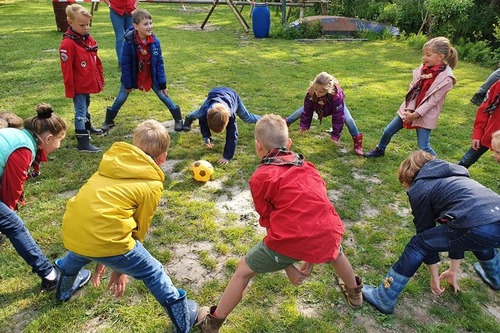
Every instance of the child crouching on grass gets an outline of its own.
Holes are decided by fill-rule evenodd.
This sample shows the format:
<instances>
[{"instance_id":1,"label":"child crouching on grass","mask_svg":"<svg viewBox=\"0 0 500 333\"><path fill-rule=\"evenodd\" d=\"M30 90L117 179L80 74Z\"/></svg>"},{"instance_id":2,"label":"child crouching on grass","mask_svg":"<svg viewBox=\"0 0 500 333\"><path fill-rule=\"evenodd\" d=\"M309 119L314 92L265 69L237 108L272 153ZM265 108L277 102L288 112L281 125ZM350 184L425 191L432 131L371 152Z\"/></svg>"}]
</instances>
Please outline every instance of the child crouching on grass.
<instances>
[{"instance_id":1,"label":"child crouching on grass","mask_svg":"<svg viewBox=\"0 0 500 333\"><path fill-rule=\"evenodd\" d=\"M160 167L166 160L170 139L167 129L156 120L146 120L134 130L133 143L117 142L104 154L98 170L69 202L63 219L62 228L64 247L69 250L65 257L55 261L61 273L56 292L57 301L68 301L81 286L78 281L90 280L90 271L81 268L94 260L98 264L93 282L95 286L99 286L99 278L106 265L113 270L108 286L116 297L123 295L128 275L142 281L165 310L174 324L176 333L188 333L195 322L198 312L198 305L193 301L187 299L186 292L176 288L164 270L163 265L148 252L142 244L147 234L150 224L163 192L164 173Z\"/></svg>"},{"instance_id":2,"label":"child crouching on grass","mask_svg":"<svg viewBox=\"0 0 500 333\"><path fill-rule=\"evenodd\" d=\"M327 196L325 183L312 163L304 160L302 156L289 150L292 142L288 135L288 128L284 119L277 115L266 115L257 122L255 130L255 147L257 156L262 160L250 180L250 187L256 211L260 216L259 223L267 229L267 234L262 241L251 249L245 258L241 259L231 280L225 290L217 306L201 308L198 325L203 333L216 333L230 313L241 301L250 279L257 274L285 270L293 284L298 285L310 274L314 263L331 263L340 279L339 284L350 306L357 308L362 305L362 280L355 276L350 263L342 251L341 244L344 226L341 220ZM305 262L299 272L293 264L299 261Z\"/></svg>"}]
</instances>

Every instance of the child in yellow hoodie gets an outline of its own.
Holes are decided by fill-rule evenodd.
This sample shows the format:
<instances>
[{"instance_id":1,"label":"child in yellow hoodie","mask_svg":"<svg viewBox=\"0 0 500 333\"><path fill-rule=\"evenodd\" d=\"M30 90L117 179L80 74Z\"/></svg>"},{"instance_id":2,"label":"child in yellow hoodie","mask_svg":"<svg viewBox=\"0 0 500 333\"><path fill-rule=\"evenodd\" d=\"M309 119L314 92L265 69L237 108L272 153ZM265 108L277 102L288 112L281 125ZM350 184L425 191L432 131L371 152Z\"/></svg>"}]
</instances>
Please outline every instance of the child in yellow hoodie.
<instances>
[{"instance_id":1,"label":"child in yellow hoodie","mask_svg":"<svg viewBox=\"0 0 500 333\"><path fill-rule=\"evenodd\" d=\"M80 275L87 270L81 268L92 261L97 262L96 276L93 280L95 286L99 286L99 277L106 265L113 270L108 286L115 296L121 296L125 289L127 275L143 281L145 285L164 308L174 324L176 333L189 332L197 317L198 307L194 301L187 299L185 291L176 288L160 263L142 245L163 192L163 183L165 176L160 166L165 162L170 141L168 131L156 120L146 120L134 130L133 143L117 142L105 153L97 171L68 203L62 226L63 242L68 252L64 258L57 259L55 263L61 274L57 287L56 296L57 301L68 301L79 288Z\"/></svg>"}]
</instances>

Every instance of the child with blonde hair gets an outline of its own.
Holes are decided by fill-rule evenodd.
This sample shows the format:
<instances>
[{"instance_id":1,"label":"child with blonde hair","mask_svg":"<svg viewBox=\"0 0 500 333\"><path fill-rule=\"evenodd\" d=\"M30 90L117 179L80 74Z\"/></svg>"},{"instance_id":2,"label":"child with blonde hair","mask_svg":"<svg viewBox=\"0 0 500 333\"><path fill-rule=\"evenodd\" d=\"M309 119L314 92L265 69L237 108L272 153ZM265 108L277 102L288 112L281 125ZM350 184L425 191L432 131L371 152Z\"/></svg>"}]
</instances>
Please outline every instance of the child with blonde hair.
<instances>
[{"instance_id":1,"label":"child with blonde hair","mask_svg":"<svg viewBox=\"0 0 500 333\"><path fill-rule=\"evenodd\" d=\"M460 261L464 258L464 251L472 251L478 260L473 267L484 282L495 290L500 290L500 257L497 249L500 245L500 196L469 177L468 171L463 167L438 159L430 153L420 150L409 155L401 164L398 170L398 179L407 192L417 234L411 238L397 262L393 265L380 285L376 287L365 285L362 290L364 299L382 313L389 314L393 312L400 294L410 279L416 272L422 263L427 264L431 277L431 289L434 294L441 295L445 290L440 285L440 280L444 279L451 285L456 293L459 289L457 281ZM448 252L451 260L451 268L438 276L439 252Z\"/></svg>"},{"instance_id":2,"label":"child with blonde hair","mask_svg":"<svg viewBox=\"0 0 500 333\"><path fill-rule=\"evenodd\" d=\"M104 82L103 67L100 59L97 54L98 49L98 45L89 32L92 16L84 7L78 4L71 4L66 7L66 12L69 26L63 37L59 50L61 67L65 89L65 94L67 98L72 98L75 110L74 124L78 150L89 152L98 152L102 150L92 144L90 134L103 134L102 130L93 128L89 109L90 103L90 94L100 93L104 87Z\"/></svg>"},{"instance_id":3,"label":"child with blonde hair","mask_svg":"<svg viewBox=\"0 0 500 333\"><path fill-rule=\"evenodd\" d=\"M340 278L339 283L349 305L356 308L362 306L362 280L354 274L352 267L341 247L344 225L327 196L325 183L312 163L304 160L302 156L289 150L292 142L288 135L288 126L281 116L271 114L263 116L257 123L254 131L256 155L262 160L249 182L255 208L259 215L259 224L266 229L266 235L262 241L255 245L239 263L217 306L201 308L198 325L203 333L217 333L227 317L242 299L249 282L257 274L285 270L293 284L298 285L311 273L313 264L330 263ZM305 262L300 270L294 267L294 262Z\"/></svg>"},{"instance_id":4,"label":"child with blonde hair","mask_svg":"<svg viewBox=\"0 0 500 333\"><path fill-rule=\"evenodd\" d=\"M344 121L353 139L354 145L354 151L356 155L363 156L363 150L362 143L363 135L358 129L345 103L345 96L337 79L332 75L326 72L321 72L314 79L307 90L303 105L292 114L286 118L287 125L291 124L300 118L300 132L302 133L309 130L315 111L321 124L323 117L332 116L331 122L332 126L330 131L332 141L338 144L343 127Z\"/></svg>"},{"instance_id":5,"label":"child with blonde hair","mask_svg":"<svg viewBox=\"0 0 500 333\"><path fill-rule=\"evenodd\" d=\"M226 130L226 140L222 157L218 160L218 164L225 165L233 158L238 140L238 130L236 122L236 115L245 122L250 123L256 123L260 118L260 116L253 114L248 111L238 95L233 89L226 87L215 87L210 91L200 107L186 116L183 126L184 131L190 131L193 120L199 119L199 123L201 132L205 146L210 149L214 148L211 132L220 133Z\"/></svg>"},{"instance_id":6,"label":"child with blonde hair","mask_svg":"<svg viewBox=\"0 0 500 333\"><path fill-rule=\"evenodd\" d=\"M500 80L493 84L488 92L486 97L477 110L473 128L471 146L467 152L463 155L458 164L468 168L473 164L485 153L491 148L492 133L500 129Z\"/></svg>"},{"instance_id":7,"label":"child with blonde hair","mask_svg":"<svg viewBox=\"0 0 500 333\"><path fill-rule=\"evenodd\" d=\"M75 282L83 276L88 280L91 276L83 267L93 261L98 263L93 281L94 286L99 286L99 279L106 265L113 270L107 287L117 297L123 295L128 276L141 280L169 315L178 333L188 333L196 320L198 307L195 302L187 299L186 292L175 287L159 261L152 256L142 244L148 232L152 218L162 196L165 176L160 166L165 162L170 141L167 129L156 120L146 120L136 127L133 137L133 144L116 141L104 155L97 171L68 203L62 224L63 243L68 252L64 258L57 259L55 263L61 274L56 293L56 300L61 301L68 301L81 286Z\"/></svg>"},{"instance_id":8,"label":"child with blonde hair","mask_svg":"<svg viewBox=\"0 0 500 333\"><path fill-rule=\"evenodd\" d=\"M372 158L380 157L384 156L386 148L393 136L403 128L412 129L416 129L418 148L428 152L433 155L437 155L430 145L430 137L431 131L435 128L445 100L446 95L456 82L452 69L456 67L458 59L457 51L451 45L448 39L444 37L436 37L426 42L423 47L423 64L413 71L413 79L411 83L405 99L399 109L396 116L387 126L384 130L377 146L370 153L365 153L365 157Z\"/></svg>"}]
</instances>

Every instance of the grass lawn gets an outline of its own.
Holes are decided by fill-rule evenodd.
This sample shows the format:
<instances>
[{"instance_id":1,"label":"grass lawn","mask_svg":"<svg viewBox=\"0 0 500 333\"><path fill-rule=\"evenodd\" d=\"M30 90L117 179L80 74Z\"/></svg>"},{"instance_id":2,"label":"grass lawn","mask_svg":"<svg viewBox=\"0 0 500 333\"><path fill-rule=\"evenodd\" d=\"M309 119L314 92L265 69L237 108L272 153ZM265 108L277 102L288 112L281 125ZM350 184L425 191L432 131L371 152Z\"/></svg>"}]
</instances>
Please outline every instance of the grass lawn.
<instances>
[{"instance_id":1,"label":"grass lawn","mask_svg":"<svg viewBox=\"0 0 500 333\"><path fill-rule=\"evenodd\" d=\"M217 6L204 31L199 29L211 6L169 4L141 3L153 16L155 33L161 40L171 98L180 105L184 116L200 104L210 89L218 85L230 86L239 92L247 108L254 113L288 115L300 106L310 81L321 71L331 72L339 79L347 96L346 100L359 129L365 134L365 151L375 146L385 125L394 117L411 80L411 71L421 62L421 52L395 40L370 42L303 42L272 39L255 39L251 32L246 35L227 6ZM253 126L239 121L239 143L234 160L223 168L215 165L222 152L224 136L216 135L215 150L207 151L203 146L197 122L190 133L171 133L172 142L165 168L167 176L164 195L145 245L165 266L177 287L181 287L202 306L216 304L239 260L264 234L252 207L247 182L258 162L253 145ZM300 288L293 287L282 272L257 276L253 280L245 298L226 321L221 332L315 332L500 332L500 294L489 289L473 271L474 256L467 254L460 280L461 292L456 296L448 289L441 298L431 295L427 270L422 266L402 294L394 315L382 315L367 304L358 310L351 310L343 300L331 266L316 266L313 274ZM34 114L35 104L49 102L69 125L68 137L42 168L41 176L26 184L25 194L27 205L18 212L46 255L53 260L65 253L61 237L61 222L67 201L97 168L102 154L77 153L74 134L72 101L65 98L57 50L63 34L57 31L51 2L42 0L22 1L0 0L0 109L12 111L25 118ZM356 272L366 283L379 284L414 232L410 210L404 190L395 178L398 165L417 145L414 131L401 131L393 139L383 159L368 160L354 155L348 131L344 129L341 147L336 147L325 132L330 126L328 117L321 124L316 120L307 135L299 135L297 122L290 127L293 148L315 164L327 183L329 196L346 225L344 248ZM102 288L86 287L68 303L56 304L53 294L39 294L39 281L8 242L0 246L0 332L164 332L172 327L167 316L142 283L131 281L123 298L115 299ZM476 107L468 101L492 69L458 61L455 71L457 84L448 95L437 129L432 132L431 144L441 158L455 163L468 148ZM105 108L110 105L118 91L120 74L114 48L114 36L107 8L102 4L94 16L91 32L99 44L99 54L105 66L106 90L91 97L91 111L96 126L103 121ZM172 117L154 94L135 91L116 118L118 127L105 137L94 137L94 144L106 150L115 141L130 141L133 128L143 119L154 118L172 128ZM500 168L488 153L470 168L471 177L499 192ZM191 179L190 163L203 157L215 166L215 180L202 185ZM282 17L272 9L272 32ZM443 254L442 271L448 266L447 254ZM242 14L251 22L247 5Z\"/></svg>"}]
</instances>

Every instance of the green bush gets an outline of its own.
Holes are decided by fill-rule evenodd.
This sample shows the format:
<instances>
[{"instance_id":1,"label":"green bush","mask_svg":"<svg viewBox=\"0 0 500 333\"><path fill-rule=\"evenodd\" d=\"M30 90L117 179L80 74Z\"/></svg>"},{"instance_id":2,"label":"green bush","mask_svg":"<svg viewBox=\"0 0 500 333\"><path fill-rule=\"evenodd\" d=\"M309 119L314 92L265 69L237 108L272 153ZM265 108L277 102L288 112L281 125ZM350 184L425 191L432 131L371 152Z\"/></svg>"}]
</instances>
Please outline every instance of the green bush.
<instances>
[{"instance_id":1,"label":"green bush","mask_svg":"<svg viewBox=\"0 0 500 333\"><path fill-rule=\"evenodd\" d=\"M313 22L303 22L299 25L291 25L279 26L275 28L273 33L271 33L271 37L276 38L289 40L298 39L314 39L319 38L323 35L321 22L317 21Z\"/></svg>"}]
</instances>

